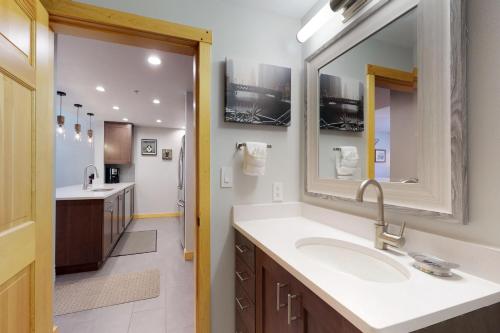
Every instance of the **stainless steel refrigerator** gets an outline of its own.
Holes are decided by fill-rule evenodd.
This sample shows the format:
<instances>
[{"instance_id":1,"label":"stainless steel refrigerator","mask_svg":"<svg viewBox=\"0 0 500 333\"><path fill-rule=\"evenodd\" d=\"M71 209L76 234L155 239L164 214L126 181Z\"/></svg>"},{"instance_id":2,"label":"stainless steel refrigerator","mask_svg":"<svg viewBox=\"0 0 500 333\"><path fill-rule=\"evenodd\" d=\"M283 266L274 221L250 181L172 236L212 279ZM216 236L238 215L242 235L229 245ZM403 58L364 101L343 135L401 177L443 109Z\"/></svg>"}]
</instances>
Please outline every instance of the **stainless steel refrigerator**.
<instances>
[{"instance_id":1,"label":"stainless steel refrigerator","mask_svg":"<svg viewBox=\"0 0 500 333\"><path fill-rule=\"evenodd\" d=\"M180 234L181 244L184 249L185 247L185 136L182 137L182 142L178 160L178 199L177 203L179 216L178 221L180 230Z\"/></svg>"}]
</instances>

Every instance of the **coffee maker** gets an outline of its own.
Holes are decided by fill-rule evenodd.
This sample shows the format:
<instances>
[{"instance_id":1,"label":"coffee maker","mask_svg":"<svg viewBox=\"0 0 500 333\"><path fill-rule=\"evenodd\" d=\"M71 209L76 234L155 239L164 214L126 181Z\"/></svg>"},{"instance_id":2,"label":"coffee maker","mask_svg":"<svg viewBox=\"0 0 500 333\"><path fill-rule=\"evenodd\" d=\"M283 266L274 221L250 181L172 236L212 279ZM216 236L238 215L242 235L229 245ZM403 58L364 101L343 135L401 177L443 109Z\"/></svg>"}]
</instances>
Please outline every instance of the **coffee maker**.
<instances>
[{"instance_id":1,"label":"coffee maker","mask_svg":"<svg viewBox=\"0 0 500 333\"><path fill-rule=\"evenodd\" d=\"M105 171L105 183L118 183L120 182L119 177L120 170L118 167L110 166L106 166Z\"/></svg>"}]
</instances>

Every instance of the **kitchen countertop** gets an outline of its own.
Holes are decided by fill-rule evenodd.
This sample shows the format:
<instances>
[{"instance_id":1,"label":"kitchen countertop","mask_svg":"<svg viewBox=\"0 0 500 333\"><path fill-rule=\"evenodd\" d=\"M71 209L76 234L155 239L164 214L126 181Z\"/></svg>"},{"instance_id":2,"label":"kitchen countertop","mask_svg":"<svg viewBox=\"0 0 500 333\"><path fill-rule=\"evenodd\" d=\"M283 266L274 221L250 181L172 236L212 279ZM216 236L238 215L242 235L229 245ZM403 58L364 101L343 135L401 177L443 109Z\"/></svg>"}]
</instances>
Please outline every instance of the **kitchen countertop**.
<instances>
[{"instance_id":1,"label":"kitchen countertop","mask_svg":"<svg viewBox=\"0 0 500 333\"><path fill-rule=\"evenodd\" d=\"M83 185L76 185L64 187L56 188L56 200L93 200L91 199L101 200L105 199L129 187L134 185L136 183L130 182L125 183L105 184L96 185L89 189L108 188L113 189L109 191L100 191L83 190Z\"/></svg>"},{"instance_id":2,"label":"kitchen countertop","mask_svg":"<svg viewBox=\"0 0 500 333\"><path fill-rule=\"evenodd\" d=\"M414 331L493 304L500 302L500 284L473 275L459 270L454 270L454 278L439 278L414 269L410 264L414 261L403 251L381 251L374 248L373 241L300 215L303 206L308 204L298 203L295 205L281 206L276 204L277 209L273 209L271 205L257 205L235 206L233 226L263 251L363 332L378 333L404 333ZM404 266L409 272L408 280L392 283L383 283L366 281L314 261L298 250L295 245L298 240L312 237L329 238L345 241L366 247L386 256ZM346 214L335 212L329 218L348 225L352 217L354 225L361 220L366 220L366 228L372 228L373 221ZM421 252L427 252L424 247Z\"/></svg>"}]
</instances>

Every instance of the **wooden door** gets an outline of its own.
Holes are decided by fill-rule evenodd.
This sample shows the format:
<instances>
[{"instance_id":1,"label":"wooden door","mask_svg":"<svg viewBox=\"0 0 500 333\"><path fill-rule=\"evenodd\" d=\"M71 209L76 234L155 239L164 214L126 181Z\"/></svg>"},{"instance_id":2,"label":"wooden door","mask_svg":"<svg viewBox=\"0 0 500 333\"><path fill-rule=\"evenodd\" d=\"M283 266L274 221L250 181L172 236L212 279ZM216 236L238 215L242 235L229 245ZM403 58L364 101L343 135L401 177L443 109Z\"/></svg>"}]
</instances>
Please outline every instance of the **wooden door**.
<instances>
[{"instance_id":1,"label":"wooden door","mask_svg":"<svg viewBox=\"0 0 500 333\"><path fill-rule=\"evenodd\" d=\"M287 296L290 291L289 273L261 251L257 249L256 256L256 333L283 333L289 331L289 326L287 322Z\"/></svg>"},{"instance_id":2,"label":"wooden door","mask_svg":"<svg viewBox=\"0 0 500 333\"><path fill-rule=\"evenodd\" d=\"M52 226L53 186L52 170L53 150L53 124L55 120L52 109L53 38L48 26L48 14L38 0L0 0L0 333L52 332L53 266Z\"/></svg>"}]
</instances>

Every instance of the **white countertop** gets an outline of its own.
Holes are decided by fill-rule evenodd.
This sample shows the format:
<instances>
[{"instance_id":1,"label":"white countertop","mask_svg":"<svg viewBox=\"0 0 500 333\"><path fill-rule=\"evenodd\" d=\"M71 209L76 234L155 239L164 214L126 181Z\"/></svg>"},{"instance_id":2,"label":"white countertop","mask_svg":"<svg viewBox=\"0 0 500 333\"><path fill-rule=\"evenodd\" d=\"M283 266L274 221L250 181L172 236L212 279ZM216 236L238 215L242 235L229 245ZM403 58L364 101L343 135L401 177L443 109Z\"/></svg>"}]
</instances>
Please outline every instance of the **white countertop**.
<instances>
[{"instance_id":1,"label":"white countertop","mask_svg":"<svg viewBox=\"0 0 500 333\"><path fill-rule=\"evenodd\" d=\"M500 302L500 284L457 270L453 278L438 278L414 269L411 265L413 261L404 251L382 251L374 249L373 241L341 230L326 223L321 223L301 215L303 203L292 205L258 205L234 206L234 227L310 289L363 332L392 333L404 333L414 331L477 309ZM409 279L402 282L390 283L370 282L315 262L296 249L295 244L299 239L311 237L331 238L346 241L369 248L391 258L407 268L410 274ZM366 220L366 228L372 228L372 221L350 215L332 211L331 219L342 219L338 222L349 224L351 216L355 225L361 220ZM289 216L280 217L280 211ZM309 211L316 209L307 204Z\"/></svg>"},{"instance_id":2,"label":"white countertop","mask_svg":"<svg viewBox=\"0 0 500 333\"><path fill-rule=\"evenodd\" d=\"M105 184L96 185L93 187L89 187L89 190L83 190L83 185L76 185L64 187L56 188L56 200L93 200L91 199L101 200L111 196L129 187L134 185L136 183L130 182L125 183ZM107 191L90 191L93 189L97 189L100 188L109 188L113 190Z\"/></svg>"}]
</instances>

